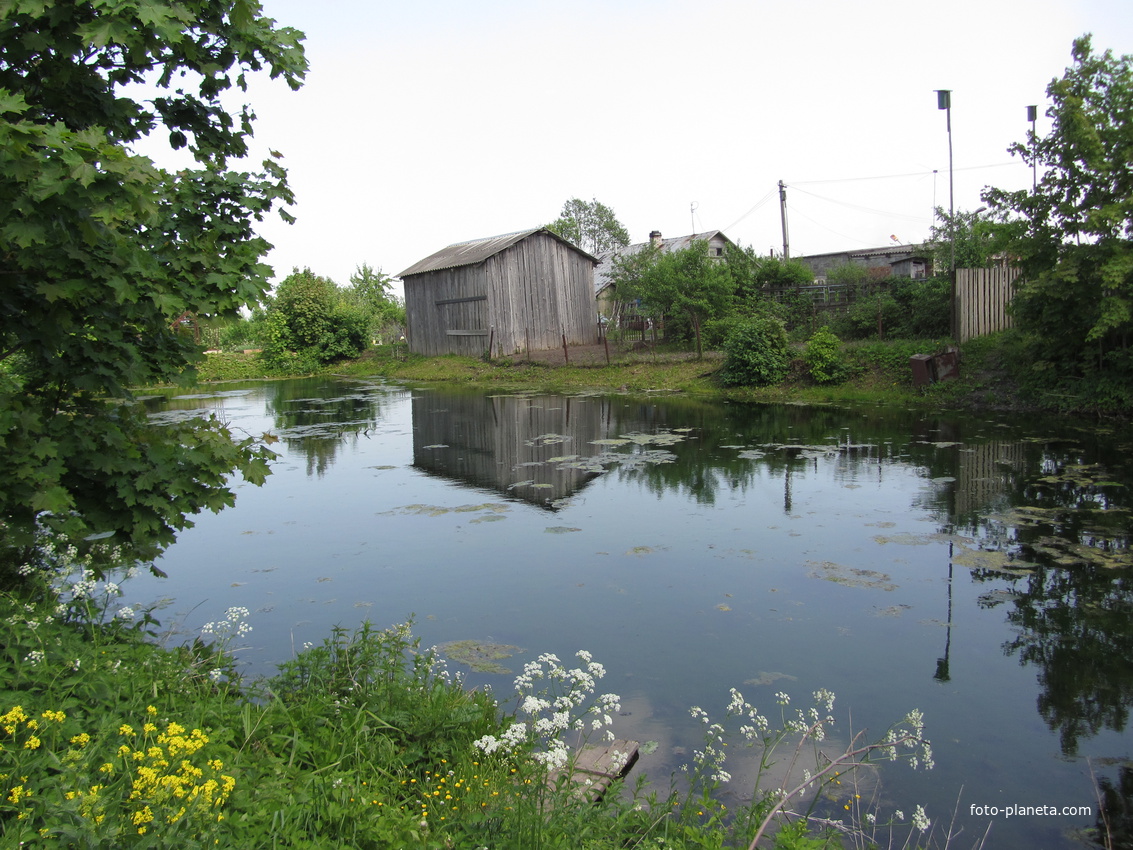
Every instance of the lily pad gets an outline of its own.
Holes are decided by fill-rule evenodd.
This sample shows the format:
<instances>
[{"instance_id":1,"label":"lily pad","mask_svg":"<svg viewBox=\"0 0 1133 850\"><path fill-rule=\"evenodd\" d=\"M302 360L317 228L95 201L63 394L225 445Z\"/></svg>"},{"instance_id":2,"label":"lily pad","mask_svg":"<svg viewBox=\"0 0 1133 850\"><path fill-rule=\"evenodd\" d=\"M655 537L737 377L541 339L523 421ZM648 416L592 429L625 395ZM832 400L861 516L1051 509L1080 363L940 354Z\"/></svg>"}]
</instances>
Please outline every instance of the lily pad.
<instances>
[{"instance_id":1,"label":"lily pad","mask_svg":"<svg viewBox=\"0 0 1133 850\"><path fill-rule=\"evenodd\" d=\"M440 644L437 648L440 653L450 660L466 665L478 672L505 674L514 671L498 663L499 660L508 658L525 650L516 646L492 642L467 639Z\"/></svg>"},{"instance_id":2,"label":"lily pad","mask_svg":"<svg viewBox=\"0 0 1133 850\"><path fill-rule=\"evenodd\" d=\"M545 533L561 534L581 531L581 528L561 526L545 527Z\"/></svg>"},{"instance_id":3,"label":"lily pad","mask_svg":"<svg viewBox=\"0 0 1133 850\"><path fill-rule=\"evenodd\" d=\"M779 672L774 672L760 671L756 677L751 679L745 680L742 684L753 686L765 686L773 684L778 681L782 680L797 681L797 677L792 675Z\"/></svg>"},{"instance_id":4,"label":"lily pad","mask_svg":"<svg viewBox=\"0 0 1133 850\"><path fill-rule=\"evenodd\" d=\"M876 571L849 567L831 562L811 562L815 568L810 573L811 577L818 578L847 586L892 591L897 589L898 585L892 582L891 577L887 574Z\"/></svg>"}]
</instances>

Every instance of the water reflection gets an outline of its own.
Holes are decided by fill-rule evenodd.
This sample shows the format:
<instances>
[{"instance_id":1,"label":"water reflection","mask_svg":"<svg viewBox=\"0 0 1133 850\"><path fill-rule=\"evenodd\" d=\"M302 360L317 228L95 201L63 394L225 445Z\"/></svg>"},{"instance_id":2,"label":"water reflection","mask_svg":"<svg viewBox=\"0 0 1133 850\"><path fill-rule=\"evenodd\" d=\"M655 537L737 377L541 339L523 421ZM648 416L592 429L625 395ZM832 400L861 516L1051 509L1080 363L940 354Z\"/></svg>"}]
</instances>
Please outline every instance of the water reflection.
<instances>
[{"instance_id":1,"label":"water reflection","mask_svg":"<svg viewBox=\"0 0 1133 850\"><path fill-rule=\"evenodd\" d=\"M584 488L601 471L572 463L610 432L610 403L600 399L462 394L419 393L412 400L413 432L413 465L418 469L475 487L485 488L553 510L559 502Z\"/></svg>"},{"instance_id":2,"label":"water reflection","mask_svg":"<svg viewBox=\"0 0 1133 850\"><path fill-rule=\"evenodd\" d=\"M1130 594L1131 473L1128 437L1070 431L1064 423L970 418L922 411L720 404L693 398L559 397L400 389L324 379L176 398L163 410L212 410L254 433L269 431L296 462L235 511L246 511L207 557L232 559L220 579L244 605L259 587L266 635L275 615L281 642L293 641L297 622L334 623L369 614L386 623L417 611L428 642L490 638L536 651L587 648L625 674L628 733L663 741L656 767L666 776L690 746L686 709L742 683L764 698L783 684L765 684L766 671L781 671L801 689L830 686L861 714L925 707L941 737L937 773L901 793L953 794L979 774L979 793L1016 794L1006 803L1052 803L1027 796L1075 790L1067 804L1094 800L1083 756L1122 753L1133 694L1133 598ZM492 516L469 518L470 491L490 491ZM1061 825L1019 825L1045 847ZM1123 773L1106 787L1120 799L1130 781ZM1016 761L1046 767L1020 777ZM190 563L169 573L192 575L192 557Z\"/></svg>"},{"instance_id":3,"label":"water reflection","mask_svg":"<svg viewBox=\"0 0 1133 850\"><path fill-rule=\"evenodd\" d=\"M388 388L365 382L358 382L343 386L324 379L312 379L304 381L278 381L266 385L265 402L266 411L274 420L274 437L280 439L293 451L301 452L305 456L307 475L322 476L335 461L341 449L347 445L356 445L358 440L367 437L382 415L387 399Z\"/></svg>"},{"instance_id":4,"label":"water reflection","mask_svg":"<svg viewBox=\"0 0 1133 850\"><path fill-rule=\"evenodd\" d=\"M1007 622L1016 628L1016 636L1002 646L1006 654L1017 657L1022 665L1039 667L1037 710L1048 726L1059 734L1062 752L1068 756L1076 755L1082 738L1096 735L1104 729L1124 732L1133 700L1133 594L1129 572L1116 573L1092 566L1070 570L1040 566L1023 577L1009 577L1011 590L994 590L980 599L982 607L1003 607ZM975 580L1002 580L1002 575L978 570Z\"/></svg>"}]
</instances>

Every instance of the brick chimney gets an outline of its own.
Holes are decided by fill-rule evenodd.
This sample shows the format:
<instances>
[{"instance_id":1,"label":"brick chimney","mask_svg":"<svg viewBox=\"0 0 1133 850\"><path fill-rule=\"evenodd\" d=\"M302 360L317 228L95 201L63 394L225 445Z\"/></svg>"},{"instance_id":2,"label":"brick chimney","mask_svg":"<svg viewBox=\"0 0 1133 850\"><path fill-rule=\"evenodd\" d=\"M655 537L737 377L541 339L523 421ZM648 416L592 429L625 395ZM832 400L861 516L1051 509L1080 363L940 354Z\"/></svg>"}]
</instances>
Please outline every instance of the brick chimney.
<instances>
[{"instance_id":1,"label":"brick chimney","mask_svg":"<svg viewBox=\"0 0 1133 850\"><path fill-rule=\"evenodd\" d=\"M662 235L660 231L654 230L648 236L653 247L660 248L662 244Z\"/></svg>"}]
</instances>

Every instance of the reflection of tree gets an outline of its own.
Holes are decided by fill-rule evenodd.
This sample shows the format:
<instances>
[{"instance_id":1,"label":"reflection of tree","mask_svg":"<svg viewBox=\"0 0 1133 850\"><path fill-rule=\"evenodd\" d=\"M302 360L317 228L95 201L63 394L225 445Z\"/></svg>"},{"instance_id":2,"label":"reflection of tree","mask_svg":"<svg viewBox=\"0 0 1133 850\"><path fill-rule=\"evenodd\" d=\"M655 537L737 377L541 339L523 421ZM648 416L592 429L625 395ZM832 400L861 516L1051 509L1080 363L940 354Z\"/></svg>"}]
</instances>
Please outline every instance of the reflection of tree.
<instances>
[{"instance_id":1,"label":"reflection of tree","mask_svg":"<svg viewBox=\"0 0 1133 850\"><path fill-rule=\"evenodd\" d=\"M1018 636L1003 646L1006 654L1018 656L1022 664L1040 666L1038 711L1051 729L1060 731L1062 751L1071 756L1077 751L1079 738L1107 729L1123 732L1133 700L1133 591L1133 576L1091 567L1072 570L1041 567L1028 576L1016 580L1006 620L1018 629ZM980 603L988 608L1006 601L1005 594L987 594ZM996 574L976 574L977 579L988 579Z\"/></svg>"},{"instance_id":2,"label":"reflection of tree","mask_svg":"<svg viewBox=\"0 0 1133 850\"><path fill-rule=\"evenodd\" d=\"M322 475L334 462L340 447L348 440L356 442L365 431L373 427L382 414L384 392L365 384L353 384L326 378L313 378L275 382L269 385L265 400L266 412L273 417L277 434L292 452L305 454L308 474Z\"/></svg>"},{"instance_id":3,"label":"reflection of tree","mask_svg":"<svg viewBox=\"0 0 1133 850\"><path fill-rule=\"evenodd\" d=\"M1107 777L1100 777L1097 781L1101 806L1096 819L1095 833L1098 839L1107 850L1125 850L1133 847L1133 767L1124 764L1120 769L1116 783Z\"/></svg>"}]
</instances>

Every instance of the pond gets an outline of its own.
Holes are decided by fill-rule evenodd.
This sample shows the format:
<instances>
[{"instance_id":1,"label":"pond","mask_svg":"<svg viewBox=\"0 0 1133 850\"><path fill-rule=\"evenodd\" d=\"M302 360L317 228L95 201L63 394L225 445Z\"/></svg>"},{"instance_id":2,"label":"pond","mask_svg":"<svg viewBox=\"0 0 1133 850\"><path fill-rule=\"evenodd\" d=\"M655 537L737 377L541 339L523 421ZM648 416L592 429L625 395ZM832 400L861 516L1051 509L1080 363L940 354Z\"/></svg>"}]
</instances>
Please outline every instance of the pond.
<instances>
[{"instance_id":1,"label":"pond","mask_svg":"<svg viewBox=\"0 0 1133 850\"><path fill-rule=\"evenodd\" d=\"M616 735L656 744L637 766L662 787L703 741L703 726L688 713L695 704L722 721L732 686L773 718L780 690L804 707L819 687L834 691L840 732L831 749L864 727L877 736L914 707L923 710L937 765L930 773L886 764L870 788L886 813L923 803L932 819L965 830L958 846L971 846L991 822L990 847L1074 847L1097 821L1099 786L1118 801L1133 788L1127 720L1133 697L1133 596L1130 589L1131 434L1079 422L1002 416L983 418L911 410L726 404L676 397L500 395L321 378L203 388L145 400L156 421L214 413L240 432L269 435L279 456L265 487L238 485L235 508L199 517L158 562L168 579L142 578L130 589L131 601L171 600L158 617L175 632L189 637L232 605L250 608L253 630L240 656L250 674L268 673L305 643L321 641L335 625L392 624L412 616L425 646L471 641L483 649L466 681L508 697L516 671L544 651L566 658L587 649L609 672L601 687L623 697ZM736 747L731 799L744 799L752 758ZM1054 807L1055 814L1007 817L1011 806Z\"/></svg>"}]
</instances>

